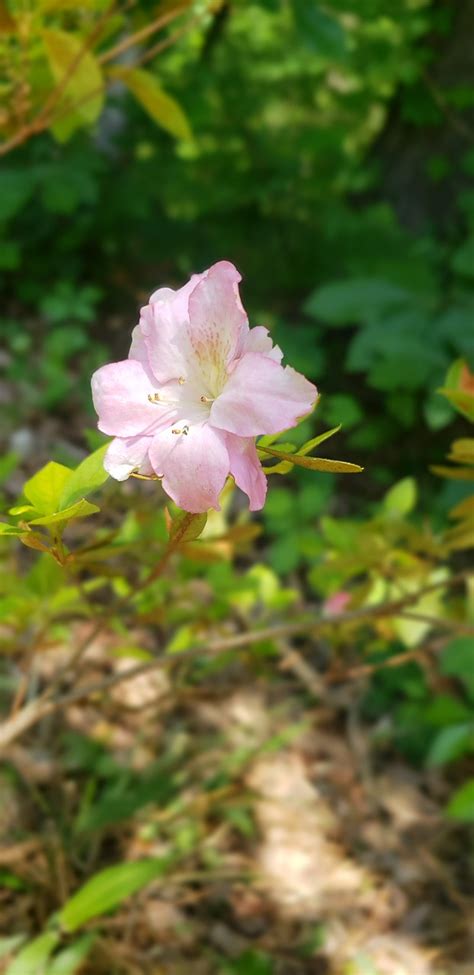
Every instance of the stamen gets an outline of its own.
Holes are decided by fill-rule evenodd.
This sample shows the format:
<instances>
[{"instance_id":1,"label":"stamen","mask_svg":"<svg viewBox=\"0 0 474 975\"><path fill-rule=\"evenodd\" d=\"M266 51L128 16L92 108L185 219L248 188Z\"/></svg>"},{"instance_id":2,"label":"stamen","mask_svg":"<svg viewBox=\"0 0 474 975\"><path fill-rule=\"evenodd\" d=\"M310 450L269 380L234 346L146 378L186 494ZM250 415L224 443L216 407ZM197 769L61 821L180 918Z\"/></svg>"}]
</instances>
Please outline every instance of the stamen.
<instances>
[{"instance_id":1,"label":"stamen","mask_svg":"<svg viewBox=\"0 0 474 975\"><path fill-rule=\"evenodd\" d=\"M200 398L200 402L204 404L209 404L214 402L214 398L208 397L204 395L203 394Z\"/></svg>"},{"instance_id":2,"label":"stamen","mask_svg":"<svg viewBox=\"0 0 474 975\"><path fill-rule=\"evenodd\" d=\"M175 435L179 435L182 434L183 431L181 429L177 428L173 428L171 432Z\"/></svg>"},{"instance_id":3,"label":"stamen","mask_svg":"<svg viewBox=\"0 0 474 975\"><path fill-rule=\"evenodd\" d=\"M156 392L152 394L148 394L148 399L150 403L154 403L155 404L159 402L160 402L160 396L158 392Z\"/></svg>"},{"instance_id":4,"label":"stamen","mask_svg":"<svg viewBox=\"0 0 474 975\"><path fill-rule=\"evenodd\" d=\"M178 382L180 385L184 385L186 381L184 377L183 378L182 376L178 378Z\"/></svg>"},{"instance_id":5,"label":"stamen","mask_svg":"<svg viewBox=\"0 0 474 975\"><path fill-rule=\"evenodd\" d=\"M172 428L172 434L176 435L180 435L182 434L186 436L188 435L189 431L189 425L186 424L182 429L180 428Z\"/></svg>"}]
</instances>

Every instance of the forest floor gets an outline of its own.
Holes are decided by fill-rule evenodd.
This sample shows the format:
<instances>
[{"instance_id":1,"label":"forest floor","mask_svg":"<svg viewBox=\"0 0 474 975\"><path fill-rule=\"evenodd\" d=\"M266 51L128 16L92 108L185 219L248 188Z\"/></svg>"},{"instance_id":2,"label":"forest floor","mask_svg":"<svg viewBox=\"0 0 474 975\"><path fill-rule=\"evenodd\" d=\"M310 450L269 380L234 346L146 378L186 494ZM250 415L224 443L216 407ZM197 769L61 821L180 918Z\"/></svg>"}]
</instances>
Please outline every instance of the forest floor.
<instances>
[{"instance_id":1,"label":"forest floor","mask_svg":"<svg viewBox=\"0 0 474 975\"><path fill-rule=\"evenodd\" d=\"M374 728L365 725L360 712L362 681L327 686L311 663L311 644L306 644L304 656L290 646L283 652L272 681L258 675L245 655L201 684L159 670L130 679L93 698L69 705L8 751L2 777L0 870L11 879L0 895L1 934L40 932L48 916L93 872L123 859L178 853L170 871L98 925L99 934L84 972L88 975L281 975L472 975L474 952L474 896L469 887L465 831L442 816L447 786L439 772L420 772L375 744ZM113 655L117 635L106 633L92 641L74 678L73 688L124 670L132 661ZM57 644L37 659L37 680L47 680L67 658L69 650ZM156 783L147 800L146 783Z\"/></svg>"}]
</instances>

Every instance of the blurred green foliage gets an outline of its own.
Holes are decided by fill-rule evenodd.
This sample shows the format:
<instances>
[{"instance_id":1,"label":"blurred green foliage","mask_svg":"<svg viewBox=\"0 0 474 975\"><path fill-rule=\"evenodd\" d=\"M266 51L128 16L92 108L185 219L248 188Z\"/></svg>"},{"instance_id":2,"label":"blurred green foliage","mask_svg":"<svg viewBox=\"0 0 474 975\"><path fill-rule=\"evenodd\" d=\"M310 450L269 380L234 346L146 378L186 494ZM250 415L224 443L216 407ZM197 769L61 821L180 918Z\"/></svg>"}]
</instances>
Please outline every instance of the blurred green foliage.
<instances>
[{"instance_id":1,"label":"blurred green foliage","mask_svg":"<svg viewBox=\"0 0 474 975\"><path fill-rule=\"evenodd\" d=\"M450 125L426 76L434 56L424 38L446 45L455 26L454 14L422 0L408 0L392 5L383 0L286 4L275 2L221 3L215 15L192 28L149 67L183 107L192 123L194 138L175 141L153 123L120 85L112 86L104 112L92 132L79 129L59 150L50 135L40 135L5 160L0 171L0 259L6 301L3 326L25 407L59 408L73 366L82 378L81 400L87 402L87 377L112 344L124 355L137 304L161 282L179 283L187 274L226 255L244 271L244 292L254 320L269 323L292 363L320 383L324 394L320 409L323 420L342 423L353 450L379 454L373 476L387 483L391 472L402 473L392 445L409 440L402 466L413 474L436 459L421 431L442 429L454 414L435 392L452 358L473 356L472 238L474 222L471 145L465 139L458 159L444 161L436 150L437 132ZM409 134L427 130L425 182L437 185L459 173L462 191L447 220L427 220L415 237L399 223L394 209L384 197L384 159L376 150L395 106ZM19 305L35 318L28 336L17 328ZM449 113L468 111L470 105L449 99ZM123 324L117 335L116 315Z\"/></svg>"},{"instance_id":2,"label":"blurred green foliage","mask_svg":"<svg viewBox=\"0 0 474 975\"><path fill-rule=\"evenodd\" d=\"M175 43L172 24L164 29L165 47L132 75L120 60L106 78L99 108L27 140L0 164L0 237L2 388L15 391L2 404L4 451L0 465L1 531L0 646L7 663L39 633L58 646L74 624L100 617L104 596L118 608L111 625L114 657L150 664L150 647L135 634L158 631L166 665L190 690L244 661L251 677L273 680L279 642L265 635L248 649L207 655L207 640L236 619L239 629L264 629L317 612L321 641L316 665L336 679L350 667L368 677L360 710L381 761L397 754L423 769L456 768L445 813L456 822L474 821L474 784L462 771L474 754L471 589L450 589L457 573L463 579L474 538L472 486L474 450L466 425L473 416L474 304L474 83L456 75L440 81L436 64L457 41L459 10L427 0L262 0L183 4L196 17ZM224 257L234 261L244 275L243 294L253 324L267 324L291 364L317 382L323 396L315 416L284 436L284 457L277 464L259 526L226 494L223 510L181 541L181 560L173 573L137 590L166 546L169 524L149 485L102 485L102 440L91 427L89 375L101 362L126 355L137 308L159 284L180 285L188 275ZM61 739L61 759L82 796L62 830L82 858L92 836L114 836L118 824L135 821L155 802L170 816L162 832L173 860L124 864L121 876L98 869L89 882L100 895L97 916L198 847L200 826L183 798L193 744L177 736L172 750L142 770L125 768L93 737L73 733ZM88 934L62 948L55 914L46 933L19 949L21 939L0 941L0 953L20 950L8 975L48 962L47 973L74 972L93 946ZM247 838L255 828L247 795L221 808L219 790L238 786L239 774L255 753L244 748L225 755L198 787L216 799L216 816ZM364 476L344 481L333 473L311 473L290 464L321 429L343 425L343 455L366 466ZM49 28L82 36L104 4L85 3L59 16L45 0ZM222 973L265 975L274 969L270 956L253 949L221 964ZM66 438L49 435L54 464L38 471L34 434L53 418ZM52 85L52 36L35 54L42 86ZM20 4L0 4L0 40L19 54L3 7L16 14ZM132 29L139 31L162 6L139 0ZM290 724L264 746L280 748L296 731ZM89 901L79 883L66 911ZM4 698L14 682L7 665L0 689ZM26 451L15 433L34 430ZM14 537L37 551L18 554ZM84 444L97 453L78 464ZM148 823L154 838L162 827Z\"/></svg>"}]
</instances>

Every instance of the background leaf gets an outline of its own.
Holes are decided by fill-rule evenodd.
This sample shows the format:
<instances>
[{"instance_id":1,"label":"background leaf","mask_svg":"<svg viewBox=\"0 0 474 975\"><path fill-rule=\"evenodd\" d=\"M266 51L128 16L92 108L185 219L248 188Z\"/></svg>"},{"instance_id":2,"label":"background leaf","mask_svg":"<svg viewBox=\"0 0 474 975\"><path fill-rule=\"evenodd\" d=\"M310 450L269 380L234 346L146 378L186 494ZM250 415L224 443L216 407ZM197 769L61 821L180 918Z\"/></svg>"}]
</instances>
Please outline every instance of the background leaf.
<instances>
[{"instance_id":1,"label":"background leaf","mask_svg":"<svg viewBox=\"0 0 474 975\"><path fill-rule=\"evenodd\" d=\"M101 68L95 56L87 47L87 40L71 33L57 28L43 29L42 36L47 60L56 85L64 85L64 91L59 103L59 117L51 126L53 133L60 142L69 138L73 131L80 126L93 124L98 118L102 110L104 99L104 84Z\"/></svg>"},{"instance_id":2,"label":"background leaf","mask_svg":"<svg viewBox=\"0 0 474 975\"><path fill-rule=\"evenodd\" d=\"M178 139L191 140L192 134L187 117L176 100L162 89L157 80L149 73L140 69L114 68L112 75L123 82L142 106L154 120L160 126Z\"/></svg>"},{"instance_id":3,"label":"background leaf","mask_svg":"<svg viewBox=\"0 0 474 975\"><path fill-rule=\"evenodd\" d=\"M163 876L169 867L169 859L157 859L139 860L120 864L105 869L94 876L77 892L67 901L59 915L60 925L70 932L74 932L90 920L109 912L117 907L130 896L158 877ZM19 971L8 975L20 975Z\"/></svg>"}]
</instances>

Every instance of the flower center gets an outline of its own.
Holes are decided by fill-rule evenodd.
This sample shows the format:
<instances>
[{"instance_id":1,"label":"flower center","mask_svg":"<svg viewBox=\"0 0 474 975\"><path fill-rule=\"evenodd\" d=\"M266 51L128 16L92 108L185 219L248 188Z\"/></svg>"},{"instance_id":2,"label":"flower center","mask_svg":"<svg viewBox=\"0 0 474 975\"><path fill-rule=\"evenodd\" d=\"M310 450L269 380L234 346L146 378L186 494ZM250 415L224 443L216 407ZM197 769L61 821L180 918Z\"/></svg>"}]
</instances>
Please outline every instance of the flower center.
<instances>
[{"instance_id":1,"label":"flower center","mask_svg":"<svg viewBox=\"0 0 474 975\"><path fill-rule=\"evenodd\" d=\"M192 379L188 381L183 377L179 377L158 391L148 394L148 401L154 405L162 407L169 416L171 432L176 435L188 435L191 426L196 423L202 422L208 419L211 407L216 397L207 389L205 393L201 393L203 383Z\"/></svg>"}]
</instances>

